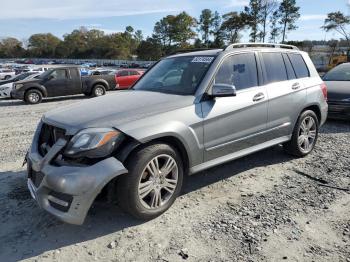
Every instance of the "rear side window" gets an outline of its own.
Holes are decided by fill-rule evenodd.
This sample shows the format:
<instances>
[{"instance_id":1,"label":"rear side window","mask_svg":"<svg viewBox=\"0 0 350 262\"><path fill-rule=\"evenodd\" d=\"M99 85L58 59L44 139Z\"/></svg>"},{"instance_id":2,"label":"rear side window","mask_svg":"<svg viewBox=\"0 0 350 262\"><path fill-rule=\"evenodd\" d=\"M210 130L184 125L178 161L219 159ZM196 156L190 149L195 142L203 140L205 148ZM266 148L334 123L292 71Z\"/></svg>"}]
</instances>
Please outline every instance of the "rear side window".
<instances>
[{"instance_id":1,"label":"rear side window","mask_svg":"<svg viewBox=\"0 0 350 262\"><path fill-rule=\"evenodd\" d=\"M253 87L258 85L258 77L256 61L254 53L249 53L245 54L239 54L231 56L225 59L219 69L215 78L215 84L225 84L234 85L237 90Z\"/></svg>"},{"instance_id":2,"label":"rear side window","mask_svg":"<svg viewBox=\"0 0 350 262\"><path fill-rule=\"evenodd\" d=\"M297 78L300 78L309 77L309 71L302 56L299 54L288 54L288 58L289 57L293 67L296 74Z\"/></svg>"},{"instance_id":3,"label":"rear side window","mask_svg":"<svg viewBox=\"0 0 350 262\"><path fill-rule=\"evenodd\" d=\"M130 71L130 75L138 75L140 74L136 71Z\"/></svg>"},{"instance_id":4,"label":"rear side window","mask_svg":"<svg viewBox=\"0 0 350 262\"><path fill-rule=\"evenodd\" d=\"M266 73L266 78L267 84L281 81L285 81L288 80L287 73L284 61L281 53L261 53Z\"/></svg>"},{"instance_id":5,"label":"rear side window","mask_svg":"<svg viewBox=\"0 0 350 262\"><path fill-rule=\"evenodd\" d=\"M120 77L124 76L128 76L129 75L128 71L124 70L125 71L120 71L118 74L118 76L122 76Z\"/></svg>"}]
</instances>

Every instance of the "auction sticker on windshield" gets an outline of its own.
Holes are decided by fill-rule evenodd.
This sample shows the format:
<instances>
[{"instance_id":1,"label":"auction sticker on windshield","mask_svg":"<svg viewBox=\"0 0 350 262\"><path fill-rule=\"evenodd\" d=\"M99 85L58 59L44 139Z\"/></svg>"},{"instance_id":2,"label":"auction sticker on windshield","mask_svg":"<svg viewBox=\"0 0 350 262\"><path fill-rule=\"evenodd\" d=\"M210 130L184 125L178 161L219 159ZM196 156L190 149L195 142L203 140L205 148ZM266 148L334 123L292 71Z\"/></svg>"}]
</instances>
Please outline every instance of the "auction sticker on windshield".
<instances>
[{"instance_id":1,"label":"auction sticker on windshield","mask_svg":"<svg viewBox=\"0 0 350 262\"><path fill-rule=\"evenodd\" d=\"M194 57L192 61L190 62L195 63L211 63L213 61L214 57L206 57L200 56L202 57Z\"/></svg>"}]
</instances>

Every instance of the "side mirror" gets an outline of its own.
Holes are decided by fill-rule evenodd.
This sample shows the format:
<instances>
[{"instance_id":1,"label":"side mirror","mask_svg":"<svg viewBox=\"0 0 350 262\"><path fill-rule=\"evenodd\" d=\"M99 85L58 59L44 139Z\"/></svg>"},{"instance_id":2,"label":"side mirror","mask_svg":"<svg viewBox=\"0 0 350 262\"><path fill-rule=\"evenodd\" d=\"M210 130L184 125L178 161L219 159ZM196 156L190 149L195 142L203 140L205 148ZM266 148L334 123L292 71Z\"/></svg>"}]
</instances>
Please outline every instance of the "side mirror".
<instances>
[{"instance_id":1,"label":"side mirror","mask_svg":"<svg viewBox=\"0 0 350 262\"><path fill-rule=\"evenodd\" d=\"M227 97L236 96L236 89L234 85L224 84L214 84L212 88L212 96L215 97Z\"/></svg>"},{"instance_id":2,"label":"side mirror","mask_svg":"<svg viewBox=\"0 0 350 262\"><path fill-rule=\"evenodd\" d=\"M47 80L55 79L54 78L54 76L53 75L49 75L47 78Z\"/></svg>"}]
</instances>

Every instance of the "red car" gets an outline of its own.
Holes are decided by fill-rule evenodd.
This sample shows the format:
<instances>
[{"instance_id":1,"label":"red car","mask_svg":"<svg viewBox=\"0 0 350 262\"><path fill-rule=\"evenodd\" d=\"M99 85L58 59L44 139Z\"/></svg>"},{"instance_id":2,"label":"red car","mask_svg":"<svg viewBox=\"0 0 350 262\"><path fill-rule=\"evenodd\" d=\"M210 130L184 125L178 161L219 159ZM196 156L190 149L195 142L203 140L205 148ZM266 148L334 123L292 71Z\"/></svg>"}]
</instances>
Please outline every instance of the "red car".
<instances>
[{"instance_id":1,"label":"red car","mask_svg":"<svg viewBox=\"0 0 350 262\"><path fill-rule=\"evenodd\" d=\"M129 69L122 69L124 70L117 71L115 75L116 85L116 89L127 89L131 87L142 75L144 72L144 71Z\"/></svg>"}]
</instances>

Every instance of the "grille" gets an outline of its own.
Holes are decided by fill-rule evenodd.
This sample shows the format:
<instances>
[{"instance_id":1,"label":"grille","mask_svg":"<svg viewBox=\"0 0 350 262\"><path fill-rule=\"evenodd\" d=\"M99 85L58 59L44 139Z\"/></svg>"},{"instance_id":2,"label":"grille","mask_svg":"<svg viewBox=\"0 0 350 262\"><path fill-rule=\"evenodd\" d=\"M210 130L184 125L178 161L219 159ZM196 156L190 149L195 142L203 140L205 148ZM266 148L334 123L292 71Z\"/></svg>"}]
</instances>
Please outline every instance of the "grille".
<instances>
[{"instance_id":1,"label":"grille","mask_svg":"<svg viewBox=\"0 0 350 262\"><path fill-rule=\"evenodd\" d=\"M44 123L42 126L39 137L39 143L38 147L39 149L39 153L43 156L45 156L52 146L61 138L63 138L68 139L68 138L65 134L65 130L60 128L49 125L48 125Z\"/></svg>"}]
</instances>

